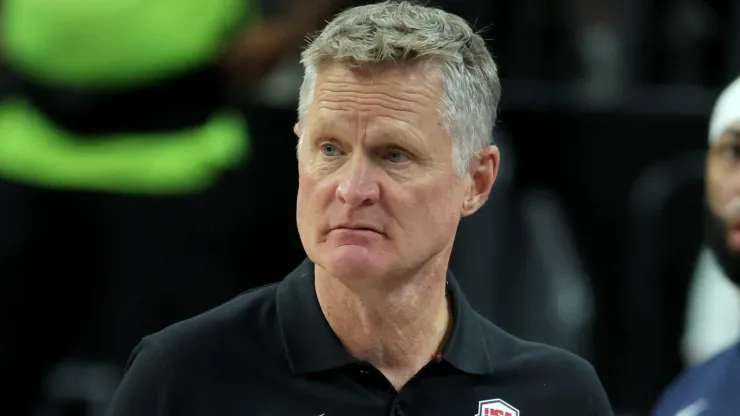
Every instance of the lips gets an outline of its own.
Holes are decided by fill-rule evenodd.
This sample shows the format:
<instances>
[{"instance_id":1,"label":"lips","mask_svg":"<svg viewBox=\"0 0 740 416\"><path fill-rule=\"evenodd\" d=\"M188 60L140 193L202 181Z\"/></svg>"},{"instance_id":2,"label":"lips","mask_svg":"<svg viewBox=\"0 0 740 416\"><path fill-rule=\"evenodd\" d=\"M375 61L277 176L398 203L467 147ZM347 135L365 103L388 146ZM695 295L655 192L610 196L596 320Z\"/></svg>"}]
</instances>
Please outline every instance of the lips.
<instances>
[{"instance_id":1,"label":"lips","mask_svg":"<svg viewBox=\"0 0 740 416\"><path fill-rule=\"evenodd\" d=\"M370 231L380 233L380 231L374 228L370 227L337 227L334 229L343 230L362 231Z\"/></svg>"},{"instance_id":2,"label":"lips","mask_svg":"<svg viewBox=\"0 0 740 416\"><path fill-rule=\"evenodd\" d=\"M373 225L369 224L342 224L331 228L332 231L336 230L340 230L359 231L374 232L380 234L384 233L377 227Z\"/></svg>"}]
</instances>

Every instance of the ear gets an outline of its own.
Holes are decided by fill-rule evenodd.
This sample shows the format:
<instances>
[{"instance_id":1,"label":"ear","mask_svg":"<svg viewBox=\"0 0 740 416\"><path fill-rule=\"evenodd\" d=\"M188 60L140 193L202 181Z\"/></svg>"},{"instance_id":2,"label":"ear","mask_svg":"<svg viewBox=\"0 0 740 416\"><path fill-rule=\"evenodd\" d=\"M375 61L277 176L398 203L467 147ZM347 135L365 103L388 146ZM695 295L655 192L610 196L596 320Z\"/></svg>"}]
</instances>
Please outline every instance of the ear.
<instances>
[{"instance_id":1,"label":"ear","mask_svg":"<svg viewBox=\"0 0 740 416\"><path fill-rule=\"evenodd\" d=\"M297 122L294 126L293 131L295 135L299 138L300 138L301 134L301 130L302 130L301 126L299 122Z\"/></svg>"},{"instance_id":2,"label":"ear","mask_svg":"<svg viewBox=\"0 0 740 416\"><path fill-rule=\"evenodd\" d=\"M462 207L462 216L467 216L471 215L481 208L488 198L498 173L500 154L498 147L492 145L485 148L472 160L469 174L471 179L468 188Z\"/></svg>"}]
</instances>

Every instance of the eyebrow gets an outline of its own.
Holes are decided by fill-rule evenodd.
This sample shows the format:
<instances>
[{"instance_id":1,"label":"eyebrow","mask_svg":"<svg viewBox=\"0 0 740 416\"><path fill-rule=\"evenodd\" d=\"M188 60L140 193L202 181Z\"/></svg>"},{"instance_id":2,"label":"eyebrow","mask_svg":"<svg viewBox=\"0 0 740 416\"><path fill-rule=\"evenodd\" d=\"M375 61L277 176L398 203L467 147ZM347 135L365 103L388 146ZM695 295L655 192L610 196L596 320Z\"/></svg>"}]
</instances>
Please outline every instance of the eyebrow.
<instances>
[{"instance_id":1,"label":"eyebrow","mask_svg":"<svg viewBox=\"0 0 740 416\"><path fill-rule=\"evenodd\" d=\"M309 137L314 138L325 136L337 135L347 127L342 125L343 123L335 121L331 122L327 120L319 118L319 119L315 121L309 130Z\"/></svg>"},{"instance_id":2,"label":"eyebrow","mask_svg":"<svg viewBox=\"0 0 740 416\"><path fill-rule=\"evenodd\" d=\"M312 135L337 134L347 129L348 126L344 123L334 120L317 119L310 130ZM416 141L416 136L409 133L401 128L379 128L373 133L378 136L393 139L402 143L410 143Z\"/></svg>"},{"instance_id":3,"label":"eyebrow","mask_svg":"<svg viewBox=\"0 0 740 416\"><path fill-rule=\"evenodd\" d=\"M392 145L397 145L406 149L407 150L420 156L430 151L429 143L421 136L413 134L401 128L383 128L385 129L380 129L375 133L391 142ZM384 143L384 145L388 145L390 143Z\"/></svg>"},{"instance_id":4,"label":"eyebrow","mask_svg":"<svg viewBox=\"0 0 740 416\"><path fill-rule=\"evenodd\" d=\"M382 137L386 137L398 141L402 143L406 143L411 142L415 140L415 136L402 129L399 128L395 129L381 129L376 132Z\"/></svg>"},{"instance_id":5,"label":"eyebrow","mask_svg":"<svg viewBox=\"0 0 740 416\"><path fill-rule=\"evenodd\" d=\"M421 157L422 154L427 154L431 149L429 144L423 136L412 134L402 127L396 126L380 126L372 133L375 137L370 143L376 146L385 147L394 145L402 148ZM344 121L334 120L329 120L321 117L317 117L309 131L309 133L306 137L308 142L316 143L322 140L331 138L340 140L349 127Z\"/></svg>"}]
</instances>

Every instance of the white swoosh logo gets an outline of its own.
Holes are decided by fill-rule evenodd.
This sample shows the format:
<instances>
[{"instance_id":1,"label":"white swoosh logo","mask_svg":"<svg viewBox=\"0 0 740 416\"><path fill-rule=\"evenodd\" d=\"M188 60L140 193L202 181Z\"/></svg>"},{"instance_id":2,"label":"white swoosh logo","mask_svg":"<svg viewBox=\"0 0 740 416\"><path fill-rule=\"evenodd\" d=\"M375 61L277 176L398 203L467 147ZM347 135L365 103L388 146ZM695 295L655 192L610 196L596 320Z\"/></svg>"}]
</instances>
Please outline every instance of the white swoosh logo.
<instances>
[{"instance_id":1,"label":"white swoosh logo","mask_svg":"<svg viewBox=\"0 0 740 416\"><path fill-rule=\"evenodd\" d=\"M677 412L675 416L698 416L702 413L708 408L708 403L706 399L701 399L684 408Z\"/></svg>"}]
</instances>

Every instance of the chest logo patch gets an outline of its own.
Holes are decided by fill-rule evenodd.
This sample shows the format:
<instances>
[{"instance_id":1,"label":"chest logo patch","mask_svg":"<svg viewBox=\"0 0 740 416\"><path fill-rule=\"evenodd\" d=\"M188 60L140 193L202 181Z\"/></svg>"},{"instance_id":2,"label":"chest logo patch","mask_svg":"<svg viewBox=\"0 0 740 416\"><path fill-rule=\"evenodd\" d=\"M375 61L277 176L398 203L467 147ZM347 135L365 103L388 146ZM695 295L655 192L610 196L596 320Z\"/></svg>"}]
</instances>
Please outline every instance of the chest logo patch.
<instances>
[{"instance_id":1,"label":"chest logo patch","mask_svg":"<svg viewBox=\"0 0 740 416\"><path fill-rule=\"evenodd\" d=\"M478 412L475 416L520 416L519 410L507 403L501 399L483 400L479 402Z\"/></svg>"}]
</instances>

